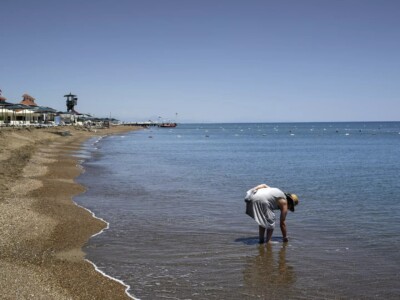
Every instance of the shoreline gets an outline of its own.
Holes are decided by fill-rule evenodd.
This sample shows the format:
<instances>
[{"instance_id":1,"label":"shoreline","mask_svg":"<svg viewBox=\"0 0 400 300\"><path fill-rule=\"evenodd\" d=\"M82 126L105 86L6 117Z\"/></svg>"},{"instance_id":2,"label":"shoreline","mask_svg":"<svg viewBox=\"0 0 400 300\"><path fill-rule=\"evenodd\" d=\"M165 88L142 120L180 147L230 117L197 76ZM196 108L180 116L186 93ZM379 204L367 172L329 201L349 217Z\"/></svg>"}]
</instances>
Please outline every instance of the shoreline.
<instances>
[{"instance_id":1,"label":"shoreline","mask_svg":"<svg viewBox=\"0 0 400 300\"><path fill-rule=\"evenodd\" d=\"M96 271L105 277L109 279L117 282L125 287L125 293L130 299L139 300L141 299L134 297L131 293L130 295L129 291L132 287L121 280L111 276L100 270L96 264L92 261L86 258L83 259L88 262L94 267ZM101 221L105 223L106 227L102 228L99 232L95 233L91 236L90 236L88 240L92 239L91 238L101 234L106 230L110 228L109 227L110 223L104 219L100 217L97 217L94 212L87 208L78 204L74 201L72 200L75 205L91 213L92 217Z\"/></svg>"},{"instance_id":2,"label":"shoreline","mask_svg":"<svg viewBox=\"0 0 400 300\"><path fill-rule=\"evenodd\" d=\"M122 133L139 129L139 127L115 126L109 129L100 129L92 131L71 127L61 127L41 129L22 129L0 130L0 212L0 267L2 271L0 275L0 289L4 298L77 299L136 299L126 291L130 288L121 281L105 274L92 262L86 260L82 248L93 235L100 234L107 226L107 222L97 217L89 210L75 203L72 198L86 190L83 186L75 182L75 178L84 170L79 165L79 159L72 156L73 152L80 149L84 141L95 136L103 136ZM67 130L70 134L64 135Z\"/></svg>"}]
</instances>

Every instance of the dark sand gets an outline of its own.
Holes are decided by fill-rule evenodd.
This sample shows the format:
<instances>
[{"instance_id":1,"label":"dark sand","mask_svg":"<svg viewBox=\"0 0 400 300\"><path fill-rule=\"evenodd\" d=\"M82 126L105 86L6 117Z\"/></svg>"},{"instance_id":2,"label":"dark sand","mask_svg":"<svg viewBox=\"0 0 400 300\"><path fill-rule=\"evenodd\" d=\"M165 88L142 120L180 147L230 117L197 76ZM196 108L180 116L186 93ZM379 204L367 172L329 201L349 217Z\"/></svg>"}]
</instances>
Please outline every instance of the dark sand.
<instances>
[{"instance_id":1,"label":"dark sand","mask_svg":"<svg viewBox=\"0 0 400 300\"><path fill-rule=\"evenodd\" d=\"M133 127L116 126L109 129L99 129L95 132L71 127L63 127L44 129L0 129L0 291L1 299L130 299L125 292L125 286L100 274L89 262L85 261L82 247L92 235L104 228L106 224L100 220L93 218L89 212L73 203L72 197L85 191L84 187L74 182L74 178L78 176L81 171L76 158L71 156L72 151L78 150L83 141L93 136L115 134L138 129ZM69 130L72 136L63 136L59 133Z\"/></svg>"}]
</instances>

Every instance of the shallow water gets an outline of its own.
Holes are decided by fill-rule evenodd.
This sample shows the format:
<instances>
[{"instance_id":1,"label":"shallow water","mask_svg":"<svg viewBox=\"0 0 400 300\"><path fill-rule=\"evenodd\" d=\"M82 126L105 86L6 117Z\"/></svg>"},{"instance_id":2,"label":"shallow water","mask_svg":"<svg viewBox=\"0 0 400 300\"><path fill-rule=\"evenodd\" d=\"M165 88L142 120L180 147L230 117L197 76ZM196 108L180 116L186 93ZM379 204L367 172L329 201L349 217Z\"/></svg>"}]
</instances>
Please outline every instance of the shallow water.
<instances>
[{"instance_id":1,"label":"shallow water","mask_svg":"<svg viewBox=\"0 0 400 300\"><path fill-rule=\"evenodd\" d=\"M88 208L110 223L110 229L90 240L85 250L87 257L107 273L131 285L131 294L142 299L249 299L266 298L270 299L371 298L397 299L400 295L399 213L400 123L213 124L183 124L173 129L157 128L104 138L92 146L94 140L88 142L80 154L86 171L78 180L89 188L87 192L75 198L76 202ZM295 212L289 214L287 223L290 242L286 245L282 243L279 227L275 230L273 243L269 246L260 246L257 242L258 228L255 222L244 214L245 206L243 199L246 191L261 182L299 195L300 203Z\"/></svg>"}]
</instances>

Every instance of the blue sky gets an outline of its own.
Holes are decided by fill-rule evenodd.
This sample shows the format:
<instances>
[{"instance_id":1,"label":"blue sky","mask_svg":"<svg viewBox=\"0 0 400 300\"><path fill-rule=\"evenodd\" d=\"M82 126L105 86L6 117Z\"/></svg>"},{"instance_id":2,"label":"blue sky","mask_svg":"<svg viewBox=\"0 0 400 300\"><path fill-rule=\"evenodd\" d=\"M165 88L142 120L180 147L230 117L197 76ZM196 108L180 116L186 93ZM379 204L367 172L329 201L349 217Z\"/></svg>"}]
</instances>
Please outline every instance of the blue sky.
<instances>
[{"instance_id":1,"label":"blue sky","mask_svg":"<svg viewBox=\"0 0 400 300\"><path fill-rule=\"evenodd\" d=\"M79 0L60 1L56 0L0 0L0 89L10 102L20 101L22 93L29 93L37 99L38 104L63 110L65 106L64 94L71 92L79 96L77 111L100 116L113 116L125 121L137 121L155 119L159 116L166 120L174 118L178 112L178 122L250 122L323 121L374 121L399 120L400 100L400 0L279 0L274 1L244 0L197 0Z\"/></svg>"}]
</instances>

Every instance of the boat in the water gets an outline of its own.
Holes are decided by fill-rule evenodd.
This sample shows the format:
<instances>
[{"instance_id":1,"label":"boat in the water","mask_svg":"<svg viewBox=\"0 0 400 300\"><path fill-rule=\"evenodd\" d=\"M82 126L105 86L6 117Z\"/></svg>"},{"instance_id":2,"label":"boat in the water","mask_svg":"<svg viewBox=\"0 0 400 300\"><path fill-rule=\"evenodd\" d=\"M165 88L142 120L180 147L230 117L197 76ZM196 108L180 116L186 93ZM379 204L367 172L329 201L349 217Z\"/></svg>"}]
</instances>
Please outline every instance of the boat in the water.
<instances>
[{"instance_id":1,"label":"boat in the water","mask_svg":"<svg viewBox=\"0 0 400 300\"><path fill-rule=\"evenodd\" d=\"M162 127L172 128L177 126L177 123L171 122L167 122L169 123L161 123L157 126Z\"/></svg>"}]
</instances>

